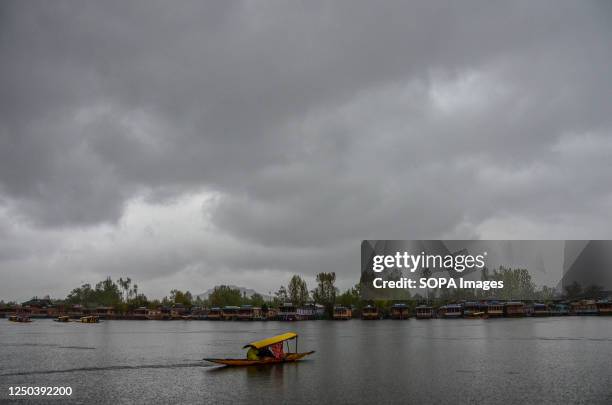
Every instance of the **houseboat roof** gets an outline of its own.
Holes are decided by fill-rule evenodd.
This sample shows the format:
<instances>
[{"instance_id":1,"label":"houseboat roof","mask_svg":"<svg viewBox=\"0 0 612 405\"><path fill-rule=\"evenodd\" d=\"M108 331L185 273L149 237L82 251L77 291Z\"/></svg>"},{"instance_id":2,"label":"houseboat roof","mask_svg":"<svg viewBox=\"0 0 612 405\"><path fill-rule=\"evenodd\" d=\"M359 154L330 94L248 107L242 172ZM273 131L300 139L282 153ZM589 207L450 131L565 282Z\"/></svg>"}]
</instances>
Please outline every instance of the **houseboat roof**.
<instances>
[{"instance_id":1,"label":"houseboat roof","mask_svg":"<svg viewBox=\"0 0 612 405\"><path fill-rule=\"evenodd\" d=\"M524 303L519 301L510 301L508 302L507 302L503 305L511 306L511 305L513 306L524 305Z\"/></svg>"},{"instance_id":2,"label":"houseboat roof","mask_svg":"<svg viewBox=\"0 0 612 405\"><path fill-rule=\"evenodd\" d=\"M403 308L407 307L407 304L403 303L394 303L392 306L392 308Z\"/></svg>"}]
</instances>

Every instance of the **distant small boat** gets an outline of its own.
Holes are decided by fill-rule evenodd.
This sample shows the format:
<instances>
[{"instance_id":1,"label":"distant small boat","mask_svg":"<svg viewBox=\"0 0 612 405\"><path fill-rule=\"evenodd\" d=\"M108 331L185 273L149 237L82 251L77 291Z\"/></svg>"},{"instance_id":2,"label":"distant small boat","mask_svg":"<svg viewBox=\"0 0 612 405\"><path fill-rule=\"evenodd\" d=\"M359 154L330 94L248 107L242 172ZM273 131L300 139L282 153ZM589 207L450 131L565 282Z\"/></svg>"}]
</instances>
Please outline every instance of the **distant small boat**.
<instances>
[{"instance_id":1,"label":"distant small boat","mask_svg":"<svg viewBox=\"0 0 612 405\"><path fill-rule=\"evenodd\" d=\"M27 316L17 315L13 315L8 317L9 321L13 322L22 323L28 323L33 321Z\"/></svg>"},{"instance_id":2,"label":"distant small boat","mask_svg":"<svg viewBox=\"0 0 612 405\"><path fill-rule=\"evenodd\" d=\"M55 319L53 320L56 322L68 322L70 321L70 317L68 316L59 316Z\"/></svg>"},{"instance_id":3,"label":"distant small boat","mask_svg":"<svg viewBox=\"0 0 612 405\"><path fill-rule=\"evenodd\" d=\"M304 352L301 353L297 352L297 342L298 334L291 332L250 343L242 347L257 350L272 348L273 356L268 356L257 359L233 359L211 358L206 358L203 360L227 366L253 366L275 364L289 362L295 362L300 360L306 356L314 353L314 351ZM295 351L286 353L282 352L283 343L287 341L287 348L289 349L288 341L295 339Z\"/></svg>"},{"instance_id":4,"label":"distant small boat","mask_svg":"<svg viewBox=\"0 0 612 405\"><path fill-rule=\"evenodd\" d=\"M95 316L85 316L80 318L80 322L83 323L99 323L99 317Z\"/></svg>"}]
</instances>

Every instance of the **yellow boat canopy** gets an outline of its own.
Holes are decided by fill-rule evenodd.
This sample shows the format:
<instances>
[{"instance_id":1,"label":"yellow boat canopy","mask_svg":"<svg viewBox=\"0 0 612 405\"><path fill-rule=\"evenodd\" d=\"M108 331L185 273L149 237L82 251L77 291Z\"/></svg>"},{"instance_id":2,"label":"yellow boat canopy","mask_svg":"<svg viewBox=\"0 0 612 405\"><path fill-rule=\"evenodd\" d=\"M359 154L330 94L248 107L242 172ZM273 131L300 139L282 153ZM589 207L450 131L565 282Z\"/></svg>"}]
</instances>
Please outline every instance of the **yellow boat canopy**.
<instances>
[{"instance_id":1,"label":"yellow boat canopy","mask_svg":"<svg viewBox=\"0 0 612 405\"><path fill-rule=\"evenodd\" d=\"M258 341L252 342L244 346L244 348L253 347L256 349L260 349L277 343L296 338L298 336L297 333L289 332L283 334L265 339Z\"/></svg>"}]
</instances>

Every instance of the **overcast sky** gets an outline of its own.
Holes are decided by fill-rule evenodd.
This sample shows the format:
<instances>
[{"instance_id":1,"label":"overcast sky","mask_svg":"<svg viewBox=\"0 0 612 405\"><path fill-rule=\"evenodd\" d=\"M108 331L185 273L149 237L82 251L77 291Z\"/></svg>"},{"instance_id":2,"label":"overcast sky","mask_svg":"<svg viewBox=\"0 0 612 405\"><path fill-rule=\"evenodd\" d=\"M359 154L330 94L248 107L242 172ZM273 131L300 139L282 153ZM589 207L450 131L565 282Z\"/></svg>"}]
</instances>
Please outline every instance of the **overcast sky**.
<instances>
[{"instance_id":1,"label":"overcast sky","mask_svg":"<svg viewBox=\"0 0 612 405\"><path fill-rule=\"evenodd\" d=\"M287 283L292 273L303 274L312 289L317 271L336 271L342 289L359 281L361 239L515 238L572 239L612 238L612 4L606 1L357 2L352 1L237 1L2 1L0 14L0 300L24 300L34 295L64 297L73 287L105 278L130 276L148 296L163 297L174 287L200 293L219 283L231 283L267 293Z\"/></svg>"}]
</instances>

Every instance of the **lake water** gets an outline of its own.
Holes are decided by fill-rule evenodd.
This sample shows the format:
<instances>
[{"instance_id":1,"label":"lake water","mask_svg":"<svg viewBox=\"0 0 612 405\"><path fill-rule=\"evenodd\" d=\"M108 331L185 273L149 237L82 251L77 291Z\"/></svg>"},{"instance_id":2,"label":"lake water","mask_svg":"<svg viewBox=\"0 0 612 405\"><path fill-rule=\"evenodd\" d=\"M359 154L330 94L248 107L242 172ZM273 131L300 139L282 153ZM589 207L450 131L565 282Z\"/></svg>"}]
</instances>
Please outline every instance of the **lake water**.
<instances>
[{"instance_id":1,"label":"lake water","mask_svg":"<svg viewBox=\"0 0 612 405\"><path fill-rule=\"evenodd\" d=\"M542 318L477 320L335 321L310 321L293 323L269 322L154 321L107 321L99 324L57 323L50 320L37 320L29 324L15 324L0 318L0 401L9 401L8 387L16 385L71 386L74 394L67 400L78 403L243 403L466 403L507 404L612 403L612 317L560 317ZM317 350L309 359L299 363L261 367L223 368L201 361L205 357L244 357L244 343L287 331L299 332L299 350Z\"/></svg>"}]
</instances>

